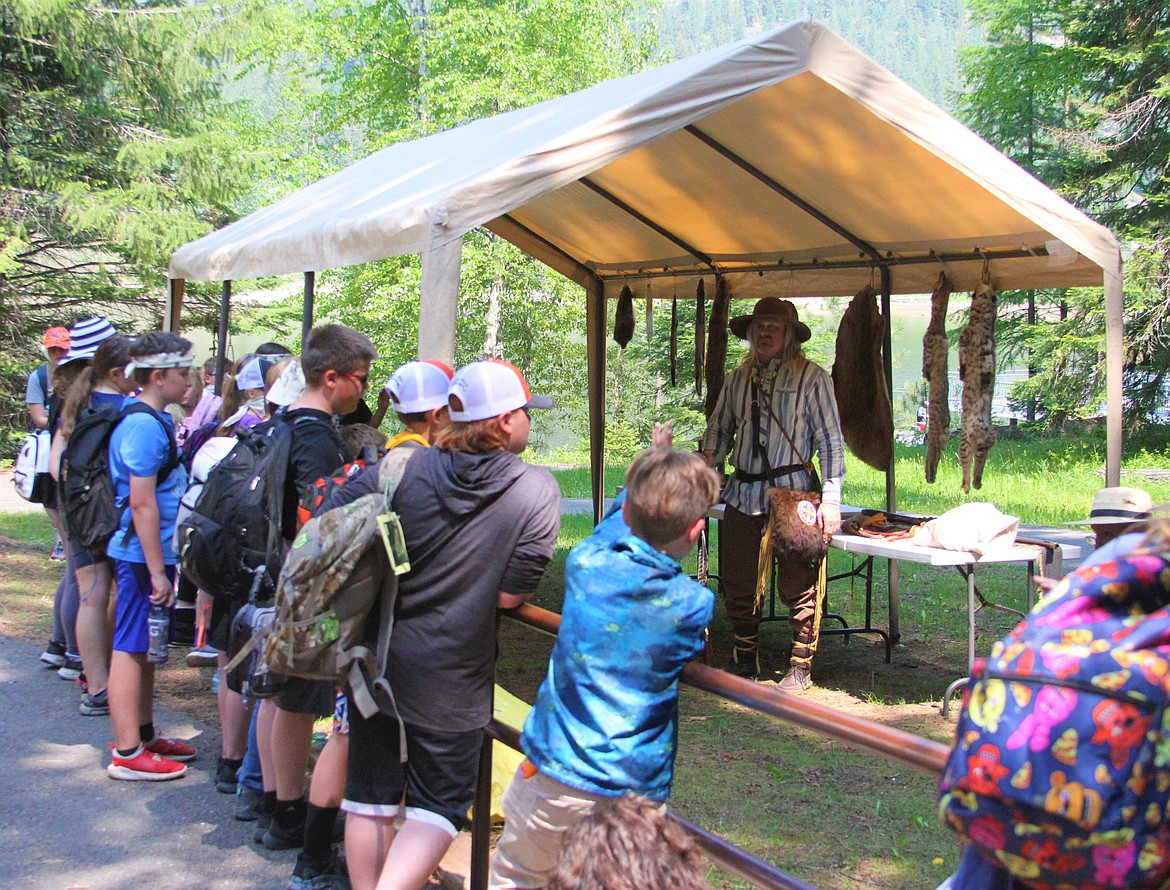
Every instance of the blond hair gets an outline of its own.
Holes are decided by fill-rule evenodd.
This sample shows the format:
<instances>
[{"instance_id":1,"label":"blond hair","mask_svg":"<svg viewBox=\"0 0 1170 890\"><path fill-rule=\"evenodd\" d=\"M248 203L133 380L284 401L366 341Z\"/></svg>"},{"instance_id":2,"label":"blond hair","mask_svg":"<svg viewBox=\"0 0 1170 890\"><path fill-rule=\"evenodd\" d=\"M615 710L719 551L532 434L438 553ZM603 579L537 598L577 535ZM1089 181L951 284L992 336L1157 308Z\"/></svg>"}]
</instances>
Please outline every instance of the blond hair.
<instances>
[{"instance_id":1,"label":"blond hair","mask_svg":"<svg viewBox=\"0 0 1170 890\"><path fill-rule=\"evenodd\" d=\"M785 365L795 366L806 358L797 336L795 324L785 319L783 339L782 345L775 359ZM749 350L741 364L741 368L750 371L759 365L759 359L755 348L750 339L751 328L749 324L748 335Z\"/></svg>"},{"instance_id":2,"label":"blond hair","mask_svg":"<svg viewBox=\"0 0 1170 890\"><path fill-rule=\"evenodd\" d=\"M669 818L664 806L626 792L622 797L598 803L590 814L568 832L558 863L547 885L548 890L704 890L709 887L705 878L705 863L696 841L686 830Z\"/></svg>"},{"instance_id":3,"label":"blond hair","mask_svg":"<svg viewBox=\"0 0 1170 890\"><path fill-rule=\"evenodd\" d=\"M657 448L646 451L631 464L625 482L627 494L625 515L633 533L658 549L678 538L698 519L703 517L719 496L719 479L698 455L667 448Z\"/></svg>"}]
</instances>

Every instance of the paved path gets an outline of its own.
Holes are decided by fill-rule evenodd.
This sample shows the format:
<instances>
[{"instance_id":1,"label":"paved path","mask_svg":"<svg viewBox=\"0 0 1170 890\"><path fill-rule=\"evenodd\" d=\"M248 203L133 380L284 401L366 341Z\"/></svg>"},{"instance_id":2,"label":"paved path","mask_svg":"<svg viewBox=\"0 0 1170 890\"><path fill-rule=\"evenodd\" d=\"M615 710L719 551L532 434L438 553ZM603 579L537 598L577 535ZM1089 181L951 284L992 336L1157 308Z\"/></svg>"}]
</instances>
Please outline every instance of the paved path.
<instances>
[{"instance_id":1,"label":"paved path","mask_svg":"<svg viewBox=\"0 0 1170 890\"><path fill-rule=\"evenodd\" d=\"M210 781L219 748L219 733L177 713L158 708L155 719L162 733L194 743L201 752L182 779L158 783L113 781L105 774L110 736L108 718L79 715L77 686L64 682L38 663L39 648L0 635L0 725L0 749L5 753L0 781L4 797L0 820L0 886L37 890L229 890L285 888L291 875L296 852L270 852L252 843L253 825L232 818L234 798L217 793Z\"/></svg>"}]
</instances>

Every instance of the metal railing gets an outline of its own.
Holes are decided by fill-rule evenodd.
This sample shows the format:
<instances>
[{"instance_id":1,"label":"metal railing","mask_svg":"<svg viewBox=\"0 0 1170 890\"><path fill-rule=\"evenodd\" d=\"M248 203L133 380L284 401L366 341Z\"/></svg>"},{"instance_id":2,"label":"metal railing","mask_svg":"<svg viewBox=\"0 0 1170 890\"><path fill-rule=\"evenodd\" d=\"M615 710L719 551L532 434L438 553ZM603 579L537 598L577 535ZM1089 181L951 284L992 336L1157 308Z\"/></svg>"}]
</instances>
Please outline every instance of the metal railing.
<instances>
[{"instance_id":1,"label":"metal railing","mask_svg":"<svg viewBox=\"0 0 1170 890\"><path fill-rule=\"evenodd\" d=\"M682 672L683 683L761 713L841 741L845 741L934 776L941 774L949 749L945 745L785 693L692 661ZM491 819L492 742L497 741L519 751L519 730L494 720L485 730L486 739L481 755L472 826L471 890L484 890L488 887ZM737 846L671 813L671 818L692 834L711 861L721 868L767 890L815 890L811 886L765 862ZM560 615L526 604L504 614L518 622L555 636L560 627Z\"/></svg>"}]
</instances>

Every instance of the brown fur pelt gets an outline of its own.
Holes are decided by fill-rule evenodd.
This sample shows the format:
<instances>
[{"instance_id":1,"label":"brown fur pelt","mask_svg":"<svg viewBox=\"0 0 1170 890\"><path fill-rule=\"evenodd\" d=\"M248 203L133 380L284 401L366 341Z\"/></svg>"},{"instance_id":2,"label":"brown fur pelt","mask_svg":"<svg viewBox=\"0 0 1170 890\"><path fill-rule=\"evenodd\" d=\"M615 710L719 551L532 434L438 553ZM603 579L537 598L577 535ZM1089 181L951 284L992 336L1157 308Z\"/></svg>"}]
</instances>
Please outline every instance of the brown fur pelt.
<instances>
[{"instance_id":1,"label":"brown fur pelt","mask_svg":"<svg viewBox=\"0 0 1170 890\"><path fill-rule=\"evenodd\" d=\"M992 423L991 409L995 383L995 371L996 363L994 333L997 305L996 293L988 280L985 268L984 280L976 289L971 298L968 324L959 338L959 375L963 385L961 427L959 458L962 471L962 488L964 492L981 488L983 470L988 453L998 439Z\"/></svg>"},{"instance_id":2,"label":"brown fur pelt","mask_svg":"<svg viewBox=\"0 0 1170 890\"><path fill-rule=\"evenodd\" d=\"M812 565L819 563L827 550L822 530L816 519L821 497L816 492L772 487L767 494L770 506L771 538L773 552L780 560ZM801 508L801 502L808 502L812 507L811 513L812 523L805 522L811 516L808 507Z\"/></svg>"},{"instance_id":3,"label":"brown fur pelt","mask_svg":"<svg viewBox=\"0 0 1170 890\"><path fill-rule=\"evenodd\" d=\"M939 462L950 436L950 422L948 368L949 340L946 331L946 317L951 287L944 273L940 273L939 278L931 298L931 314L929 323L923 338L923 377L929 382L928 411L928 421L926 431L927 451L925 465L925 478L928 483L934 483Z\"/></svg>"},{"instance_id":4,"label":"brown fur pelt","mask_svg":"<svg viewBox=\"0 0 1170 890\"><path fill-rule=\"evenodd\" d=\"M710 418L714 411L724 383L726 370L728 334L728 321L730 297L728 285L722 275L716 278L716 291L711 311L706 360L706 382L705 417Z\"/></svg>"},{"instance_id":5,"label":"brown fur pelt","mask_svg":"<svg viewBox=\"0 0 1170 890\"><path fill-rule=\"evenodd\" d=\"M623 287L616 306L613 338L623 350L633 338L635 326L635 318L632 292L628 285Z\"/></svg>"},{"instance_id":6,"label":"brown fur pelt","mask_svg":"<svg viewBox=\"0 0 1170 890\"><path fill-rule=\"evenodd\" d=\"M892 408L881 355L881 347L884 337L884 322L878 310L876 292L868 285L854 297L841 320L837 335L835 360L832 375L842 431L847 446L861 460L878 470L886 470L892 458L893 444Z\"/></svg>"},{"instance_id":7,"label":"brown fur pelt","mask_svg":"<svg viewBox=\"0 0 1170 890\"><path fill-rule=\"evenodd\" d=\"M705 289L704 280L700 278L696 292L695 330L694 381L696 395L702 395L702 388L704 372L705 326L706 322Z\"/></svg>"}]
</instances>

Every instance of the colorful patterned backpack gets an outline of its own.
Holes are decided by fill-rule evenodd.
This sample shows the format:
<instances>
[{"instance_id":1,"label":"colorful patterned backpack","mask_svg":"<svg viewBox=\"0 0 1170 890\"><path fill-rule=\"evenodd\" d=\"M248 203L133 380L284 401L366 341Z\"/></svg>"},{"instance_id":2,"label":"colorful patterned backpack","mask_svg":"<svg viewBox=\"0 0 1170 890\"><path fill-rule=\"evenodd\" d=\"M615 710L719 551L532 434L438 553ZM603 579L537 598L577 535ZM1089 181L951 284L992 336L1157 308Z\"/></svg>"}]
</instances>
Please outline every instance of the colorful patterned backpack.
<instances>
[{"instance_id":1,"label":"colorful patterned backpack","mask_svg":"<svg viewBox=\"0 0 1170 890\"><path fill-rule=\"evenodd\" d=\"M1170 878L1170 746L1167 701L1170 684L1170 564L1162 554L1130 555L1120 560L1078 570L1068 577L1003 640L996 643L989 659L977 661L956 734L956 741L940 783L940 815L944 822L986 859L1020 879L1027 887L1057 890L1162 887Z\"/></svg>"}]
</instances>

